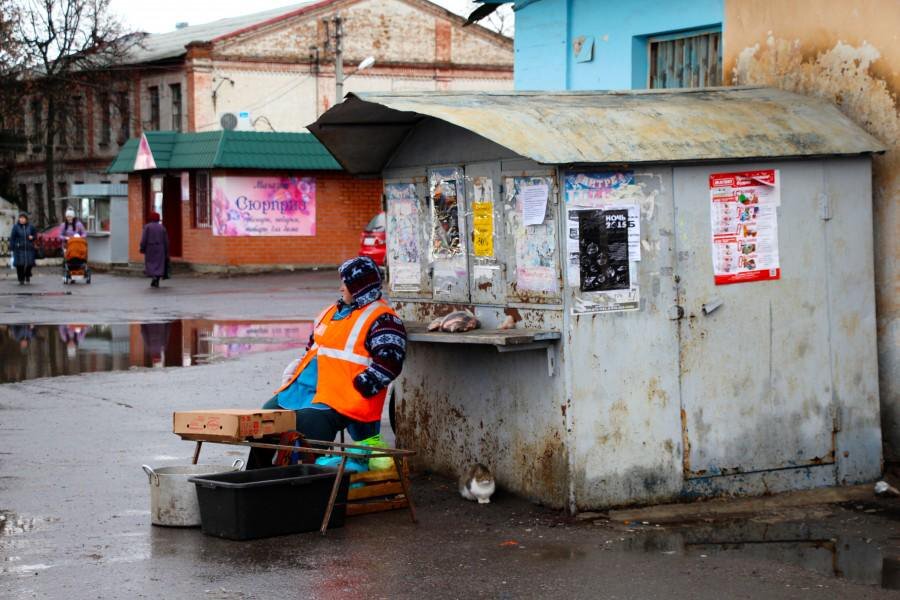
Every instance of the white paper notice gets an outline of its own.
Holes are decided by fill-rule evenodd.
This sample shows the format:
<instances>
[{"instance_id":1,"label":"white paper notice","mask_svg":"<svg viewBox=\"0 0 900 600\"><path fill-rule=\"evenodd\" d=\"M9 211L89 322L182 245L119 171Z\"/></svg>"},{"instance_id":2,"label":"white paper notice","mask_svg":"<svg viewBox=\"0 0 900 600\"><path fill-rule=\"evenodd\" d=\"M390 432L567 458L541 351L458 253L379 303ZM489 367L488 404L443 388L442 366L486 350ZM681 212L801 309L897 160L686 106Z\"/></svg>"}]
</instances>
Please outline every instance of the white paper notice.
<instances>
[{"instance_id":1,"label":"white paper notice","mask_svg":"<svg viewBox=\"0 0 900 600\"><path fill-rule=\"evenodd\" d=\"M523 216L523 226L539 225L544 222L549 192L548 186L543 184L524 186L521 191L522 196Z\"/></svg>"}]
</instances>

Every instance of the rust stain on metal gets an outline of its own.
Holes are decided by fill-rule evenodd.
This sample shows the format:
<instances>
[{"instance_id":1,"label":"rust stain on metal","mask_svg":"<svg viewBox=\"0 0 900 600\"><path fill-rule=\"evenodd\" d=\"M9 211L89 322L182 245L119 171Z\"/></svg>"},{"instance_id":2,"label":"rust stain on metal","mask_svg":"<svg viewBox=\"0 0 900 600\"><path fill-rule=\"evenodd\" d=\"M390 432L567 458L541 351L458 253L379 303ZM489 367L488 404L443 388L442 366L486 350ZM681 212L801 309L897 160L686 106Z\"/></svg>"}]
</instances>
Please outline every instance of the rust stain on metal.
<instances>
[{"instance_id":1,"label":"rust stain on metal","mask_svg":"<svg viewBox=\"0 0 900 600\"><path fill-rule=\"evenodd\" d=\"M512 316L515 322L519 322L523 320L521 314L517 308L506 307L503 311L505 316Z\"/></svg>"},{"instance_id":2,"label":"rust stain on metal","mask_svg":"<svg viewBox=\"0 0 900 600\"><path fill-rule=\"evenodd\" d=\"M688 433L688 419L686 411L683 407L680 411L682 436L683 466L684 473L687 474L691 472L690 454L691 450L691 445Z\"/></svg>"},{"instance_id":3,"label":"rust stain on metal","mask_svg":"<svg viewBox=\"0 0 900 600\"><path fill-rule=\"evenodd\" d=\"M492 287L492 282L489 280L487 280L477 284L477 286L478 290L483 291L489 291Z\"/></svg>"}]
</instances>

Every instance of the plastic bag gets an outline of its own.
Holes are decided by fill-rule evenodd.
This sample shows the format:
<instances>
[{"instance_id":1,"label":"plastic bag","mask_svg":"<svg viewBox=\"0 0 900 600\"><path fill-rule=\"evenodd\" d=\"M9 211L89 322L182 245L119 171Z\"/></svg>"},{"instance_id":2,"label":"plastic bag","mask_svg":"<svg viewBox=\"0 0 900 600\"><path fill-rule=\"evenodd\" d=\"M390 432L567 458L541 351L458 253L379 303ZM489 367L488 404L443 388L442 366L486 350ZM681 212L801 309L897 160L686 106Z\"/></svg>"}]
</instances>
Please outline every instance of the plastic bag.
<instances>
[{"instance_id":1,"label":"plastic bag","mask_svg":"<svg viewBox=\"0 0 900 600\"><path fill-rule=\"evenodd\" d=\"M375 457L369 459L368 466L371 471L391 469L394 465L394 460L390 457ZM388 448L380 433L356 443L360 445L368 446L374 448Z\"/></svg>"},{"instance_id":2,"label":"plastic bag","mask_svg":"<svg viewBox=\"0 0 900 600\"><path fill-rule=\"evenodd\" d=\"M298 358L287 365L282 374L281 383L282 386L289 382L302 359L303 358Z\"/></svg>"}]
</instances>

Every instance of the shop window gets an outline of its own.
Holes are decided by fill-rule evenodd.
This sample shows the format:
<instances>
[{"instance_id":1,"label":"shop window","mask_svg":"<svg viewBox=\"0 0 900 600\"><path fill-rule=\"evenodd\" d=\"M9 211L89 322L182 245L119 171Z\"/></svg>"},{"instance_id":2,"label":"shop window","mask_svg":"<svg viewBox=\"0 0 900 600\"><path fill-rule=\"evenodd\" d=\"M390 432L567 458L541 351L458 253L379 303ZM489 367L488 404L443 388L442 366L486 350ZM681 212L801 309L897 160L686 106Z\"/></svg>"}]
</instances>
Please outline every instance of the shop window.
<instances>
[{"instance_id":1,"label":"shop window","mask_svg":"<svg viewBox=\"0 0 900 600\"><path fill-rule=\"evenodd\" d=\"M722 86L721 30L712 31L706 30L666 36L653 37L649 39L649 88L688 88Z\"/></svg>"},{"instance_id":2,"label":"shop window","mask_svg":"<svg viewBox=\"0 0 900 600\"><path fill-rule=\"evenodd\" d=\"M150 212L158 212L162 217L163 199L163 176L159 175L155 175L150 178L151 185L150 189L151 193L150 200Z\"/></svg>"},{"instance_id":3,"label":"shop window","mask_svg":"<svg viewBox=\"0 0 900 600\"><path fill-rule=\"evenodd\" d=\"M194 204L194 227L199 228L209 228L211 225L210 210L210 177L208 172L196 172L194 175L194 192L192 195L192 200Z\"/></svg>"},{"instance_id":4,"label":"shop window","mask_svg":"<svg viewBox=\"0 0 900 600\"><path fill-rule=\"evenodd\" d=\"M71 204L79 218L82 222L87 232L92 233L106 233L110 232L110 199L101 197L99 198L82 198L73 200Z\"/></svg>"},{"instance_id":5,"label":"shop window","mask_svg":"<svg viewBox=\"0 0 900 600\"><path fill-rule=\"evenodd\" d=\"M149 129L155 131L159 130L161 122L160 117L160 104L159 87L157 86L148 87L150 108L150 116Z\"/></svg>"}]
</instances>

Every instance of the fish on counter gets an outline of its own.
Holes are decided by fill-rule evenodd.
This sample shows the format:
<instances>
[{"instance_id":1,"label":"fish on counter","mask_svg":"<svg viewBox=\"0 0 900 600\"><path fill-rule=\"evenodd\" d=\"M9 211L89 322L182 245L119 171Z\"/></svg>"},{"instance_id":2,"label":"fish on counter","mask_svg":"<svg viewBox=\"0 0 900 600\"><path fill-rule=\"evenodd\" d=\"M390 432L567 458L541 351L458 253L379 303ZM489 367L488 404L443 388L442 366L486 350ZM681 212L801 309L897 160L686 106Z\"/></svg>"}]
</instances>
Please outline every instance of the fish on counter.
<instances>
[{"instance_id":1,"label":"fish on counter","mask_svg":"<svg viewBox=\"0 0 900 600\"><path fill-rule=\"evenodd\" d=\"M461 332L470 331L480 327L479 321L471 311L465 310L463 311L454 311L445 316L434 319L427 327L427 331Z\"/></svg>"}]
</instances>

